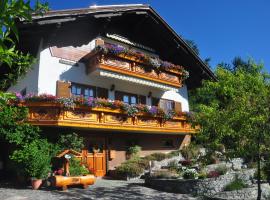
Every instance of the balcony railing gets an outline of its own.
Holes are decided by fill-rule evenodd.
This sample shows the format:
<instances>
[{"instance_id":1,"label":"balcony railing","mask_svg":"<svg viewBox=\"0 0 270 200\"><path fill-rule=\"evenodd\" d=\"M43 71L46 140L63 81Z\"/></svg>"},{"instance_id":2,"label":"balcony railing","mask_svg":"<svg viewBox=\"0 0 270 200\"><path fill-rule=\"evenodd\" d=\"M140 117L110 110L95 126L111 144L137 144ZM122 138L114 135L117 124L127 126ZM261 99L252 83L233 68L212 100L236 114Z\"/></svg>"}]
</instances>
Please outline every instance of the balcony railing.
<instances>
[{"instance_id":1,"label":"balcony railing","mask_svg":"<svg viewBox=\"0 0 270 200\"><path fill-rule=\"evenodd\" d=\"M88 61L87 68L87 73L90 73L98 69L109 71L122 74L155 82L171 86L178 88L182 86L183 82L188 76L188 72L184 70L182 66L171 64L173 63L166 62L154 57L148 56L139 52L129 50L119 46L110 44L105 44L102 46L98 46L90 53L83 58Z\"/></svg>"},{"instance_id":2,"label":"balcony railing","mask_svg":"<svg viewBox=\"0 0 270 200\"><path fill-rule=\"evenodd\" d=\"M143 112L135 114L137 116L130 116L126 113L119 109L99 108L91 108L84 106L76 106L71 109L66 108L63 104L59 103L41 102L26 102L22 104L29 108L29 116L28 120L31 124L36 125L44 126L67 127L86 128L90 129L118 131L135 132L161 133L178 134L191 134L196 133L196 130L192 128L188 122L187 122L185 114L181 116L173 117L172 119L166 120L159 116L151 116L148 114Z\"/></svg>"}]
</instances>

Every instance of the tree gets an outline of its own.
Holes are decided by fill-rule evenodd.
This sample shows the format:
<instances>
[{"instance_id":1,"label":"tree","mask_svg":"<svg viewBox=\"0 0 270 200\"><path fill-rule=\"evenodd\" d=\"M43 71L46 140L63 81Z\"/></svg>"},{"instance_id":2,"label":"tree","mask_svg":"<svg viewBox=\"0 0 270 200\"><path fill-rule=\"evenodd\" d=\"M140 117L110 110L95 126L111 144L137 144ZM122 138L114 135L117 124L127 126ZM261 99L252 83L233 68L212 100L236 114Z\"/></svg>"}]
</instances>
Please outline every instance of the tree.
<instances>
[{"instance_id":1,"label":"tree","mask_svg":"<svg viewBox=\"0 0 270 200\"><path fill-rule=\"evenodd\" d=\"M193 118L193 122L201 126L200 133L197 137L197 140L208 147L214 149L221 144L225 145L228 157L233 157L238 156L246 158L248 160L257 160L258 164L258 187L260 191L260 163L262 154L269 154L270 148L268 143L270 136L270 95L269 74L262 72L263 66L255 64L252 60L243 63L243 62L234 63L235 68L217 67L215 72L218 82L210 81L204 81L203 86L195 91L192 96L193 108L195 112ZM260 199L260 192L257 198Z\"/></svg>"},{"instance_id":2,"label":"tree","mask_svg":"<svg viewBox=\"0 0 270 200\"><path fill-rule=\"evenodd\" d=\"M198 46L193 40L185 39L185 42L189 45L192 50L193 48L193 50L198 56L200 53Z\"/></svg>"},{"instance_id":3,"label":"tree","mask_svg":"<svg viewBox=\"0 0 270 200\"><path fill-rule=\"evenodd\" d=\"M30 5L30 0L26 1L22 0L1 0L0 3L0 72L1 70L0 79L0 90L6 90L10 85L15 83L19 77L25 74L30 67L34 60L34 59L30 54L26 54L17 49L16 45L19 40L19 35L18 30L16 26L16 20L21 19L19 20L32 21L32 13L41 14L48 10L48 4L46 3L43 4L37 1L37 2L33 8Z\"/></svg>"}]
</instances>

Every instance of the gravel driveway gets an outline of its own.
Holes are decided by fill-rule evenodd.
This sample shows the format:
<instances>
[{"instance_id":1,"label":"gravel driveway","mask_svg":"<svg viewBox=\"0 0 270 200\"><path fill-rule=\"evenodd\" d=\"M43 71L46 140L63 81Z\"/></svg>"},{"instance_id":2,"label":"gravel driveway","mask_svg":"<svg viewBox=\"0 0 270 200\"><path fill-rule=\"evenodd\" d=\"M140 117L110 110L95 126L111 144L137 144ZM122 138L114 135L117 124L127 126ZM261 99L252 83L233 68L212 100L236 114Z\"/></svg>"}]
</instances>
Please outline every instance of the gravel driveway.
<instances>
[{"instance_id":1,"label":"gravel driveway","mask_svg":"<svg viewBox=\"0 0 270 200\"><path fill-rule=\"evenodd\" d=\"M118 199L125 200L129 200L133 199L140 200L148 200L152 199L157 200L172 200L179 199L183 200L196 199L187 195L170 193L162 192L152 189L143 186L143 180L141 180L130 182L115 180L108 180L98 179L94 185L89 187L89 189L71 188L67 191L47 190L37 190L35 191L29 188L16 189L12 188L4 187L0 185L0 200L63 200L90 200L94 199L107 200L114 200Z\"/></svg>"}]
</instances>

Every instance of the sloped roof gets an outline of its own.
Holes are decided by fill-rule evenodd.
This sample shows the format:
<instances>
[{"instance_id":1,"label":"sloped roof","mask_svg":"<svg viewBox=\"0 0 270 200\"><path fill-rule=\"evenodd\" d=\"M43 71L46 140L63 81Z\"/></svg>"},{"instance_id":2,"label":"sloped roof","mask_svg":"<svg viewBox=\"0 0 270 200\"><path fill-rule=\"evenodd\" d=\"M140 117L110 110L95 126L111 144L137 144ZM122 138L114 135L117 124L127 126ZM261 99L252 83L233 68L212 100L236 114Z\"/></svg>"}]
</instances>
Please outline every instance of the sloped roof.
<instances>
[{"instance_id":1,"label":"sloped roof","mask_svg":"<svg viewBox=\"0 0 270 200\"><path fill-rule=\"evenodd\" d=\"M181 62L181 59L183 59L184 65L191 74L191 80L188 80L193 87L198 87L199 83L204 79L208 79L217 80L214 74L211 70L200 58L192 49L158 14L151 6L143 4L128 4L126 5L119 5L97 6L92 6L88 8L49 11L42 16L38 15L33 15L33 22L30 23L26 22L20 22L19 25L23 27L31 25L32 26L43 26L51 24L59 24L67 22L72 22L82 18L86 16L90 16L96 19L107 19L110 23L114 23L113 26L119 25L119 17L123 20L127 20L126 13L134 15L139 16L145 15L151 22L155 28L154 33L158 32L161 36L163 33L164 37L162 38L168 38L166 42L168 43L168 49L164 49L164 45L160 49L164 55L170 57L167 59L176 59L177 55L181 55L175 63L178 64L183 64L176 62ZM147 24L145 24L143 29L148 28ZM99 25L105 21L99 21ZM160 40L156 35L156 41ZM143 22L138 26L143 26ZM118 21L114 21L117 17ZM165 54L171 54L171 58L170 56ZM158 44L154 44L155 46L160 45ZM126 30L129 30L127 26ZM123 23L120 25L123 26ZM142 38L142 32L141 35Z\"/></svg>"}]
</instances>

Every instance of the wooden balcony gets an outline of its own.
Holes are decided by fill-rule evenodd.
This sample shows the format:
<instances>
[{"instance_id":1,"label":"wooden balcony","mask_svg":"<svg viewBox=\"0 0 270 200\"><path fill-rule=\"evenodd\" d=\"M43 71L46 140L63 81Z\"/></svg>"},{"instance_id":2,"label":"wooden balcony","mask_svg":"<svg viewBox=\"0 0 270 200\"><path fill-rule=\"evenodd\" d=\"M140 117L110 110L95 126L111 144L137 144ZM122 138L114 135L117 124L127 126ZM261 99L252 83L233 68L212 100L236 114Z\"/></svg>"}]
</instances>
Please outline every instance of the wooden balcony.
<instances>
[{"instance_id":1,"label":"wooden balcony","mask_svg":"<svg viewBox=\"0 0 270 200\"><path fill-rule=\"evenodd\" d=\"M74 109L70 109L64 108L62 104L57 103L37 102L29 102L27 103L23 104L29 108L29 116L28 120L31 124L36 125L44 126L67 127L73 127L100 130L122 131L129 132L161 133L176 134L191 134L196 133L195 129L191 128L190 124L188 124L184 115L180 117L176 117L170 120L165 121L160 117L156 117L150 116L145 113L141 113L134 117L130 117L125 113L120 110L116 109L98 108L92 108L81 106L75 107Z\"/></svg>"},{"instance_id":2,"label":"wooden balcony","mask_svg":"<svg viewBox=\"0 0 270 200\"><path fill-rule=\"evenodd\" d=\"M183 76L181 72L172 69L166 71L164 70L158 71L152 67L144 63L138 59L132 56L129 56L124 54L120 54L116 56L109 55L105 55L101 52L93 52L89 54L83 59L87 60L87 66L86 70L88 74L97 70L103 70L121 74L149 81L158 83L163 84L177 88L182 87L183 81Z\"/></svg>"}]
</instances>

